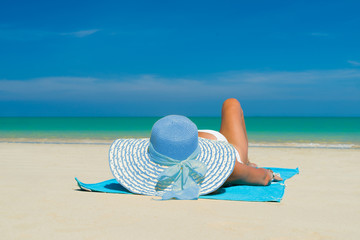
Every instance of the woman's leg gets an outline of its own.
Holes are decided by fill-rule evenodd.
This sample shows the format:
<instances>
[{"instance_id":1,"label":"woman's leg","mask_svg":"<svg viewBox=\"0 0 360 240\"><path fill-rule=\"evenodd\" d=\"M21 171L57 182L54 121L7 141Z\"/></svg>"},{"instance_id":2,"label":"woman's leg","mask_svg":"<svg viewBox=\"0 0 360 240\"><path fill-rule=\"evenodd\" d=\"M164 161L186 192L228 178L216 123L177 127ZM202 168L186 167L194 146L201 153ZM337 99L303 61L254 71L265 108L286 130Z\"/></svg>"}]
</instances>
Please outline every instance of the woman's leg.
<instances>
[{"instance_id":1,"label":"woman's leg","mask_svg":"<svg viewBox=\"0 0 360 240\"><path fill-rule=\"evenodd\" d=\"M256 164L249 163L248 156L248 142L244 119L242 110L240 104L237 100L232 98L233 99L228 99L224 102L222 110L222 119L220 132L227 138L228 142L234 146L239 153L241 160L244 164L243 164L235 160L235 165L232 173L229 177L226 182L228 184L239 184L262 185L268 185L272 181L273 177L272 171L262 168L256 168ZM199 132L199 137L202 137L212 139L216 139L216 137L209 133ZM281 178L277 179L278 181L282 180Z\"/></svg>"},{"instance_id":2,"label":"woman's leg","mask_svg":"<svg viewBox=\"0 0 360 240\"><path fill-rule=\"evenodd\" d=\"M249 164L248 155L248 141L244 118L242 109L239 101L234 98L231 98L226 100L223 104L222 111L222 118L220 132L225 136L229 143L233 145L238 151L242 162L247 165Z\"/></svg>"},{"instance_id":3,"label":"woman's leg","mask_svg":"<svg viewBox=\"0 0 360 240\"><path fill-rule=\"evenodd\" d=\"M242 164L237 161L235 163L234 169L232 173L227 180L227 183L234 184L266 185L270 184L271 180L273 179L273 175L271 171L261 168L256 168L256 164L249 163L248 154L248 142L243 113L240 104L236 99L232 98L233 99L228 99L224 102L222 110L222 119L220 132L227 138L228 142L234 146L238 150L241 160L245 164Z\"/></svg>"}]
</instances>

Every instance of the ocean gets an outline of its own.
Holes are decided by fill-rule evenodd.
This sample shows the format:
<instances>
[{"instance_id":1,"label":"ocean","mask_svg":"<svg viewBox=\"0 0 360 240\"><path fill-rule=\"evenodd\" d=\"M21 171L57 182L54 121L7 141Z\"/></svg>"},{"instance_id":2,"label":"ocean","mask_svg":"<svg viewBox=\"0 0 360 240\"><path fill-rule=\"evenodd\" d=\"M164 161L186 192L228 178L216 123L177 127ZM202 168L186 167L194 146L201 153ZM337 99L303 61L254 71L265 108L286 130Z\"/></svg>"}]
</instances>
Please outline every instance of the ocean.
<instances>
[{"instance_id":1,"label":"ocean","mask_svg":"<svg viewBox=\"0 0 360 240\"><path fill-rule=\"evenodd\" d=\"M152 126L160 117L0 117L0 142L60 142L75 143L80 140L93 143L100 142L110 142L115 139L133 137L138 138L145 137L149 137ZM280 146L297 147L353 148L360 148L360 117L247 117L245 119L250 146L256 147L261 146L276 147ZM220 130L221 117L189 117L195 122L199 129L207 129Z\"/></svg>"}]
</instances>

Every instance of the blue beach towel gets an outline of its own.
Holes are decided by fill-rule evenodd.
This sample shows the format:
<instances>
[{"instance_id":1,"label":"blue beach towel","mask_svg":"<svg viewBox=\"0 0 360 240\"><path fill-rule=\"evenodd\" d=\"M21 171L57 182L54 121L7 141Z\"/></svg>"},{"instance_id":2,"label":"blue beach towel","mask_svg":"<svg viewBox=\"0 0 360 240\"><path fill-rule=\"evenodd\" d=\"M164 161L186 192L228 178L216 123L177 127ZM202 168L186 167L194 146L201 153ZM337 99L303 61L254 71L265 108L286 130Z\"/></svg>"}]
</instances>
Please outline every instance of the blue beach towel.
<instances>
[{"instance_id":1,"label":"blue beach towel","mask_svg":"<svg viewBox=\"0 0 360 240\"><path fill-rule=\"evenodd\" d=\"M216 192L206 195L199 196L201 197L199 198L208 199L242 201L266 202L267 201L280 202L284 194L285 186L285 180L290 178L299 173L298 168L294 169L282 168L267 168L272 169L275 173L279 173L284 180L280 182L273 182L268 186L259 186L239 185L219 188ZM80 182L76 177L75 179L79 187L83 190L87 191L100 192L110 193L133 194L120 185L115 179L111 179L106 181L101 182L92 184L87 184Z\"/></svg>"}]
</instances>

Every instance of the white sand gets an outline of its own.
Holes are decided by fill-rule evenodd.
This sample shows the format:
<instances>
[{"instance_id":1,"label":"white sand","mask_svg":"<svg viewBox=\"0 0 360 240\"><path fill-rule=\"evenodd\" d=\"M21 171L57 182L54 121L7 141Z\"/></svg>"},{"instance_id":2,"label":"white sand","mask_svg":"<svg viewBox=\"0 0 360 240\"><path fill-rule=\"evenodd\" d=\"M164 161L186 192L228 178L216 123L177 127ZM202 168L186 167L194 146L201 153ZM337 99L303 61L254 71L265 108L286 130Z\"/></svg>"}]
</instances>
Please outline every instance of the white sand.
<instances>
[{"instance_id":1,"label":"white sand","mask_svg":"<svg viewBox=\"0 0 360 240\"><path fill-rule=\"evenodd\" d=\"M1 189L0 206L0 239L191 239L348 239L360 239L360 233L360 169L360 150L273 148L250 148L250 157L253 162L266 166L300 168L300 174L287 181L287 186L283 200L279 203L224 201L203 199L196 201L157 201L145 196L96 193L78 191L74 177L89 183L112 178L107 161L108 145L0 143L0 185Z\"/></svg>"}]
</instances>

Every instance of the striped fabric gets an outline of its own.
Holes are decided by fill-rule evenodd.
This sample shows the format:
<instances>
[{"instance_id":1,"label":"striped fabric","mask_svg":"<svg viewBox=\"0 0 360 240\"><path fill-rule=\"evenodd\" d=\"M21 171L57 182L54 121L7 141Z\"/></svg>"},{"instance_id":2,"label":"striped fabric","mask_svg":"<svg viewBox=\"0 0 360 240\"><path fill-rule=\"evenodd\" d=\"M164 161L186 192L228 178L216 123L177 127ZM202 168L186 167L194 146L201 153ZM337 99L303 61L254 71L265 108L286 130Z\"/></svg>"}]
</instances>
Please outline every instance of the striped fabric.
<instances>
[{"instance_id":1,"label":"striped fabric","mask_svg":"<svg viewBox=\"0 0 360 240\"><path fill-rule=\"evenodd\" d=\"M124 187L133 193L146 195L161 196L167 191L171 190L171 185L164 190L159 192L155 191L157 180L160 174L166 167L155 163L151 161L148 155L149 137L142 139L118 139L114 141L109 150L109 163L111 171L116 180ZM236 154L234 147L228 143L206 139L199 138L200 153L196 160L203 162L207 167L208 171L201 185L200 195L204 195L213 192L223 185L232 172L235 164Z\"/></svg>"}]
</instances>

